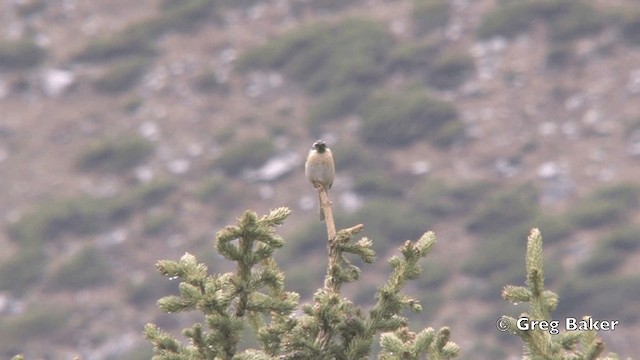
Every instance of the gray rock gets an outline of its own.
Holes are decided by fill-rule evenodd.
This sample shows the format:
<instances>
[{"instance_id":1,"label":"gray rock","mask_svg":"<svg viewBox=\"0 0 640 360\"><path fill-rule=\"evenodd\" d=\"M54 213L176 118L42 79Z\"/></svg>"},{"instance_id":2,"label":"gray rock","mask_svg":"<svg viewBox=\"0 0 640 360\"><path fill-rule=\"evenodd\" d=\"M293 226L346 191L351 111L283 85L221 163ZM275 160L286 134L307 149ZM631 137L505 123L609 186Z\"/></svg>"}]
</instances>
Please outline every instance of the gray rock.
<instances>
[{"instance_id":1,"label":"gray rock","mask_svg":"<svg viewBox=\"0 0 640 360\"><path fill-rule=\"evenodd\" d=\"M43 92L49 97L56 98L66 93L76 81L76 74L72 71L57 69L47 69L42 71L41 76L41 84Z\"/></svg>"}]
</instances>

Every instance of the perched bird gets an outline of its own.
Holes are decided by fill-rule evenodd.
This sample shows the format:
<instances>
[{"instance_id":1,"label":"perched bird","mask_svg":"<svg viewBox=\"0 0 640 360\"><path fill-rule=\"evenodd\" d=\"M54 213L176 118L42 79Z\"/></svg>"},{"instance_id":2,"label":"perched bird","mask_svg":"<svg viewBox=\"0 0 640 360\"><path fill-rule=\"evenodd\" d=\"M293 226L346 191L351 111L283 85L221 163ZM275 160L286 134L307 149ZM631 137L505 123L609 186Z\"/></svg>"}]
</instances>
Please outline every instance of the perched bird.
<instances>
[{"instance_id":1,"label":"perched bird","mask_svg":"<svg viewBox=\"0 0 640 360\"><path fill-rule=\"evenodd\" d=\"M313 145L308 155L305 165L305 174L309 180L317 190L324 188L325 190L329 190L333 184L335 173L335 169L333 157L331 151L327 146L324 141L318 140ZM320 220L323 221L325 217L321 206L320 209Z\"/></svg>"}]
</instances>

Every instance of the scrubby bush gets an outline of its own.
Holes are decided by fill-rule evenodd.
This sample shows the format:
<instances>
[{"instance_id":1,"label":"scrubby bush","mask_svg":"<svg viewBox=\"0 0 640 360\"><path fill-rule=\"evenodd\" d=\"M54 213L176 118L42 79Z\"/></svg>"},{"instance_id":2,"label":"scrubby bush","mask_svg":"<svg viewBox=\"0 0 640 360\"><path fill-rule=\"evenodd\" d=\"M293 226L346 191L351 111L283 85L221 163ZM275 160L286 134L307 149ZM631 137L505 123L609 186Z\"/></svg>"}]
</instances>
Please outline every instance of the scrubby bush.
<instances>
[{"instance_id":1,"label":"scrubby bush","mask_svg":"<svg viewBox=\"0 0 640 360\"><path fill-rule=\"evenodd\" d=\"M164 0L161 6L162 13L160 18L163 23L166 30L174 29L179 30L191 30L202 21L217 13L217 1L211 0Z\"/></svg>"},{"instance_id":2,"label":"scrubby bush","mask_svg":"<svg viewBox=\"0 0 640 360\"><path fill-rule=\"evenodd\" d=\"M312 1L298 0L294 0L291 5L293 13L298 14L311 10L325 12L335 12L340 11L361 1L359 0L316 0Z\"/></svg>"},{"instance_id":3,"label":"scrubby bush","mask_svg":"<svg viewBox=\"0 0 640 360\"><path fill-rule=\"evenodd\" d=\"M15 348L17 344L22 344L32 341L38 341L39 338L49 335L53 335L61 341L71 338L70 331L66 331L69 327L69 317L72 316L72 309L62 305L48 302L39 304L31 304L26 311L20 314L10 315L3 315L2 323L0 321L0 348L7 349L11 349Z\"/></svg>"},{"instance_id":4,"label":"scrubby bush","mask_svg":"<svg viewBox=\"0 0 640 360\"><path fill-rule=\"evenodd\" d=\"M623 259L621 255L612 249L606 248L598 247L597 251L593 253L590 257L580 264L578 268L581 275L590 277L599 276L613 272L621 263Z\"/></svg>"},{"instance_id":5,"label":"scrubby bush","mask_svg":"<svg viewBox=\"0 0 640 360\"><path fill-rule=\"evenodd\" d=\"M557 312L559 316L565 317L570 316L574 317L582 313L588 313L596 319L614 319L619 320L624 324L630 324L638 321L638 305L628 301L640 296L640 279L637 275L623 276L616 274L606 275L600 276L576 276L568 278L558 290L562 295L563 300L558 305Z\"/></svg>"},{"instance_id":6,"label":"scrubby bush","mask_svg":"<svg viewBox=\"0 0 640 360\"><path fill-rule=\"evenodd\" d=\"M77 289L102 285L110 281L112 278L111 268L108 261L102 253L94 247L88 246L79 252L73 255L62 264L53 275L51 283L49 285L57 289Z\"/></svg>"},{"instance_id":7,"label":"scrubby bush","mask_svg":"<svg viewBox=\"0 0 640 360\"><path fill-rule=\"evenodd\" d=\"M96 170L117 173L121 173L129 170L141 164L149 158L155 152L155 145L147 139L135 136L126 136L116 139L109 139L96 143L78 157L76 163L78 168L82 170Z\"/></svg>"},{"instance_id":8,"label":"scrubby bush","mask_svg":"<svg viewBox=\"0 0 640 360\"><path fill-rule=\"evenodd\" d=\"M417 34L422 35L426 34L435 29L443 27L448 23L450 16L450 10L448 2L443 0L414 0L413 3L412 17L415 28Z\"/></svg>"},{"instance_id":9,"label":"scrubby bush","mask_svg":"<svg viewBox=\"0 0 640 360\"><path fill-rule=\"evenodd\" d=\"M599 246L609 248L622 255L633 253L636 249L640 248L640 226L633 224L614 229L611 233L609 233L599 242Z\"/></svg>"},{"instance_id":10,"label":"scrubby bush","mask_svg":"<svg viewBox=\"0 0 640 360\"><path fill-rule=\"evenodd\" d=\"M369 93L369 89L356 85L345 85L347 86L338 87L325 93L318 99L316 103L312 105L309 114L309 127L314 131L320 129L322 124L348 114L356 110Z\"/></svg>"},{"instance_id":11,"label":"scrubby bush","mask_svg":"<svg viewBox=\"0 0 640 360\"><path fill-rule=\"evenodd\" d=\"M261 165L268 160L275 150L273 142L268 139L254 139L229 145L215 162L215 166L219 167L229 175L234 176L239 174L244 170L248 168L255 168Z\"/></svg>"},{"instance_id":12,"label":"scrubby bush","mask_svg":"<svg viewBox=\"0 0 640 360\"><path fill-rule=\"evenodd\" d=\"M201 183L198 188L195 192L195 196L201 201L205 202L209 202L225 194L229 190L228 180L221 176L212 176Z\"/></svg>"},{"instance_id":13,"label":"scrubby bush","mask_svg":"<svg viewBox=\"0 0 640 360\"><path fill-rule=\"evenodd\" d=\"M109 223L112 213L112 204L111 199L99 199L87 197L49 200L25 215L16 223L10 229L12 237L20 242L21 246L36 246L44 244L46 240L51 241L65 233L82 234L94 233L103 230Z\"/></svg>"},{"instance_id":14,"label":"scrubby bush","mask_svg":"<svg viewBox=\"0 0 640 360\"><path fill-rule=\"evenodd\" d=\"M551 26L551 39L555 41L568 41L599 33L604 27L608 20L607 15L601 12L586 2L576 0L570 3L564 11L557 18L553 18Z\"/></svg>"},{"instance_id":15,"label":"scrubby bush","mask_svg":"<svg viewBox=\"0 0 640 360\"><path fill-rule=\"evenodd\" d=\"M569 64L573 57L573 49L569 45L562 43L564 44L555 45L551 47L547 55L546 62L546 67L554 69L563 68Z\"/></svg>"},{"instance_id":16,"label":"scrubby bush","mask_svg":"<svg viewBox=\"0 0 640 360\"><path fill-rule=\"evenodd\" d=\"M468 275L480 278L493 280L493 290L504 285L505 276L511 277L517 274L516 268L521 267L522 259L516 257L516 254L521 254L526 245L523 242L518 240L517 234L521 237L523 232L526 233L524 227L514 230L501 232L498 236L484 237L478 239L478 243L474 247L474 251L462 264L462 271ZM483 290L483 294L496 297L496 293L487 288Z\"/></svg>"},{"instance_id":17,"label":"scrubby bush","mask_svg":"<svg viewBox=\"0 0 640 360\"><path fill-rule=\"evenodd\" d=\"M163 201L177 189L177 184L174 180L159 179L148 183L140 185L136 187L128 193L118 198L116 210L121 210L130 211L143 209L157 205Z\"/></svg>"},{"instance_id":18,"label":"scrubby bush","mask_svg":"<svg viewBox=\"0 0 640 360\"><path fill-rule=\"evenodd\" d=\"M390 177L388 173L384 172L378 172L371 171L358 174L353 185L353 190L363 195L396 197L403 195L403 186L399 183Z\"/></svg>"},{"instance_id":19,"label":"scrubby bush","mask_svg":"<svg viewBox=\"0 0 640 360\"><path fill-rule=\"evenodd\" d=\"M579 0L560 0L556 1L540 0L525 0L523 1L513 1L497 7L485 15L477 31L479 38L486 39L495 36L513 37L523 32L528 31L532 23L537 20L546 21L550 26L550 38L557 41L565 41L570 40L601 31L607 21L606 15L600 12L591 5Z\"/></svg>"},{"instance_id":20,"label":"scrubby bush","mask_svg":"<svg viewBox=\"0 0 640 360\"><path fill-rule=\"evenodd\" d=\"M238 63L241 70L265 68L282 70L289 76L301 82L308 91L317 92L339 88L349 85L364 86L371 85L383 75L386 58L392 42L391 37L381 23L359 19L349 19L338 23L324 23L314 24L288 33L264 45L251 50L241 56Z\"/></svg>"},{"instance_id":21,"label":"scrubby bush","mask_svg":"<svg viewBox=\"0 0 640 360\"><path fill-rule=\"evenodd\" d=\"M530 1L513 1L495 8L486 14L477 30L478 37L482 39L487 39L496 36L513 37L528 30L531 22L535 18L530 8L531 6Z\"/></svg>"},{"instance_id":22,"label":"scrubby bush","mask_svg":"<svg viewBox=\"0 0 640 360\"><path fill-rule=\"evenodd\" d=\"M604 274L613 272L623 263L626 257L640 247L640 228L636 225L629 225L614 230L599 241L598 241L589 258L580 264L579 268L581 273L592 276L600 276Z\"/></svg>"},{"instance_id":23,"label":"scrubby bush","mask_svg":"<svg viewBox=\"0 0 640 360\"><path fill-rule=\"evenodd\" d=\"M441 50L441 44L431 41L423 41L421 42L404 44L396 46L389 55L388 65L389 69L399 71L426 71L439 55Z\"/></svg>"},{"instance_id":24,"label":"scrubby bush","mask_svg":"<svg viewBox=\"0 0 640 360\"><path fill-rule=\"evenodd\" d=\"M439 89L453 89L464 83L473 72L475 67L473 59L468 54L462 53L443 53L434 61L429 70L429 74L427 79L427 83Z\"/></svg>"},{"instance_id":25,"label":"scrubby bush","mask_svg":"<svg viewBox=\"0 0 640 360\"><path fill-rule=\"evenodd\" d=\"M205 69L198 73L192 81L194 88L203 93L212 93L212 92L225 94L229 92L229 88L227 84L223 83L219 76L211 69Z\"/></svg>"},{"instance_id":26,"label":"scrubby bush","mask_svg":"<svg viewBox=\"0 0 640 360\"><path fill-rule=\"evenodd\" d=\"M630 209L637 207L640 197L640 190L637 185L631 184L616 184L618 185L607 186L596 190L588 196L580 201L568 211L569 220L577 227L584 228L593 228L618 222L625 219Z\"/></svg>"},{"instance_id":27,"label":"scrubby bush","mask_svg":"<svg viewBox=\"0 0 640 360\"><path fill-rule=\"evenodd\" d=\"M47 5L47 1L43 0L26 0L13 4L16 8L17 13L21 16L26 17L42 12L46 9Z\"/></svg>"},{"instance_id":28,"label":"scrubby bush","mask_svg":"<svg viewBox=\"0 0 640 360\"><path fill-rule=\"evenodd\" d=\"M110 93L116 93L126 91L132 87L142 78L149 66L149 60L144 57L135 57L131 58L126 58L114 64L110 65L106 72L103 73L99 78L94 81L95 88L102 91Z\"/></svg>"},{"instance_id":29,"label":"scrubby bush","mask_svg":"<svg viewBox=\"0 0 640 360\"><path fill-rule=\"evenodd\" d=\"M9 291L15 294L20 295L27 291L31 285L41 279L44 273L46 262L45 264L46 255L43 244L38 245L33 245L25 247L19 250L4 262L0 264L0 291Z\"/></svg>"},{"instance_id":30,"label":"scrubby bush","mask_svg":"<svg viewBox=\"0 0 640 360\"><path fill-rule=\"evenodd\" d=\"M423 229L430 226L432 219L427 218L424 213L415 210L412 204L402 199L383 198L381 199L373 199L367 202L364 206L354 213L346 216L347 220L367 218L369 224L366 231L375 234L380 239L376 248L378 251L383 253L393 245L389 241L394 238L407 239L413 238Z\"/></svg>"},{"instance_id":31,"label":"scrubby bush","mask_svg":"<svg viewBox=\"0 0 640 360\"><path fill-rule=\"evenodd\" d=\"M484 206L477 208L471 215L466 226L470 232L485 234L494 234L508 231L515 228L524 227L529 228L531 224L538 212L537 200L538 196L538 191L530 184L526 184L504 190L496 193L484 203Z\"/></svg>"},{"instance_id":32,"label":"scrubby bush","mask_svg":"<svg viewBox=\"0 0 640 360\"><path fill-rule=\"evenodd\" d=\"M168 213L160 213L148 216L145 220L143 226L143 230L146 235L158 235L162 233L168 229L175 221L175 215Z\"/></svg>"},{"instance_id":33,"label":"scrubby bush","mask_svg":"<svg viewBox=\"0 0 640 360\"><path fill-rule=\"evenodd\" d=\"M215 13L216 5L213 0L189 0L183 1L167 0L162 4L159 16L147 19L134 23L115 33L100 37L90 42L75 58L81 61L104 61L123 56L149 56L155 54L154 42L160 36L171 30L189 30L199 23Z\"/></svg>"},{"instance_id":34,"label":"scrubby bush","mask_svg":"<svg viewBox=\"0 0 640 360\"><path fill-rule=\"evenodd\" d=\"M157 298L171 291L175 291L178 284L163 282L162 279L155 276L150 276L142 278L129 279L125 287L125 295L128 302L139 308L143 308L152 304L157 300Z\"/></svg>"},{"instance_id":35,"label":"scrubby bush","mask_svg":"<svg viewBox=\"0 0 640 360\"><path fill-rule=\"evenodd\" d=\"M158 180L135 188L116 197L96 198L85 196L75 198L57 199L49 200L27 213L17 222L10 227L10 236L26 249L37 249L47 241L52 241L64 234L90 234L102 231L115 221L120 221L127 218L133 212L159 203L175 189L174 182Z\"/></svg>"},{"instance_id":36,"label":"scrubby bush","mask_svg":"<svg viewBox=\"0 0 640 360\"><path fill-rule=\"evenodd\" d=\"M636 46L640 46L640 11L635 10L631 11L626 11L621 15L622 23L622 30L623 38L630 44Z\"/></svg>"},{"instance_id":37,"label":"scrubby bush","mask_svg":"<svg viewBox=\"0 0 640 360\"><path fill-rule=\"evenodd\" d=\"M575 230L567 217L560 214L541 214L534 222L536 228L545 229L545 244L552 244L561 241L570 236L573 231Z\"/></svg>"},{"instance_id":38,"label":"scrubby bush","mask_svg":"<svg viewBox=\"0 0 640 360\"><path fill-rule=\"evenodd\" d=\"M77 60L84 61L103 61L125 56L149 56L155 54L154 42L156 37L160 35L164 30L164 26L161 20L157 19L149 19L128 26L118 32L100 37L91 41L80 53L76 55Z\"/></svg>"},{"instance_id":39,"label":"scrubby bush","mask_svg":"<svg viewBox=\"0 0 640 360\"><path fill-rule=\"evenodd\" d=\"M363 141L371 144L393 146L408 145L417 140L423 138L432 140L437 137L439 131L443 129L449 122L459 121L456 109L453 104L433 98L423 90L418 89L414 90L405 90L398 93L387 93L376 96L364 102L360 111L363 118L363 125L360 134Z\"/></svg>"},{"instance_id":40,"label":"scrubby bush","mask_svg":"<svg viewBox=\"0 0 640 360\"><path fill-rule=\"evenodd\" d=\"M17 40L6 40L0 42L0 69L5 68L11 70L29 68L36 66L42 63L46 57L47 53L46 50L39 46L31 39L25 38Z\"/></svg>"},{"instance_id":41,"label":"scrubby bush","mask_svg":"<svg viewBox=\"0 0 640 360\"><path fill-rule=\"evenodd\" d=\"M437 180L429 179L423 183L418 185L415 190L410 196L418 209L423 209L432 217L444 218L450 216L462 216L470 212L480 204L483 198L487 197L487 192L491 189L492 185L486 182L481 181L475 182L466 182L454 184L449 184L443 180Z\"/></svg>"}]
</instances>

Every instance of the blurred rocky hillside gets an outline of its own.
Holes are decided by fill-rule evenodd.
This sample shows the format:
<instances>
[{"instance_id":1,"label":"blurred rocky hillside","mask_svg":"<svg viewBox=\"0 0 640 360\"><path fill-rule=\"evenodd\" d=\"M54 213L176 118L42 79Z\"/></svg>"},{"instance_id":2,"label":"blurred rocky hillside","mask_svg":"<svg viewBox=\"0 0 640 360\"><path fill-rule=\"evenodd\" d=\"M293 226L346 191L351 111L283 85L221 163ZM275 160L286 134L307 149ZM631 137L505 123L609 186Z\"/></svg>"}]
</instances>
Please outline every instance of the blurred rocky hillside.
<instances>
[{"instance_id":1,"label":"blurred rocky hillside","mask_svg":"<svg viewBox=\"0 0 640 360\"><path fill-rule=\"evenodd\" d=\"M177 285L154 271L157 259L176 259L188 251L219 273L231 269L212 247L216 231L250 208L260 213L284 205L294 212L280 231L288 243L278 256L287 276L288 288L307 298L323 283L326 249L322 225L317 221L316 194L303 175L303 161L312 142L321 137L332 147L338 174L331 193L339 227L362 223L378 254L378 264L364 267L362 282L344 291L365 307L387 270L386 259L404 241L434 229L438 238L435 254L424 262L424 276L410 289L425 309L414 320L421 325L452 327L452 340L462 346L462 359L520 359L521 340L494 329L500 314L516 316L525 309L505 303L499 295L504 284L523 284L526 235L531 227L540 227L545 243L547 285L561 296L556 317L592 315L595 319L620 320L615 332L601 332L609 350L623 356L640 355L640 223L640 8L635 0L99 0L3 0L0 10L0 276L0 358L23 352L30 359L149 359L150 347L142 337L143 324L151 321L176 333L199 318L186 314L161 314L154 301L177 291Z\"/></svg>"}]
</instances>

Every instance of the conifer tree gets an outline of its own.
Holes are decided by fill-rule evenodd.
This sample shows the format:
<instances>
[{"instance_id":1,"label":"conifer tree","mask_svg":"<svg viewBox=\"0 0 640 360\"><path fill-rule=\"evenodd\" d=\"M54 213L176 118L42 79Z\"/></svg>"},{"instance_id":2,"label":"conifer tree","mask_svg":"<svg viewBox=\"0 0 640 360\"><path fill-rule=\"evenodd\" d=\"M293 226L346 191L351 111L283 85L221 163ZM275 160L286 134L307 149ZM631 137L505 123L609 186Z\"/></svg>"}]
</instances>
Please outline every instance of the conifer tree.
<instances>
[{"instance_id":1,"label":"conifer tree","mask_svg":"<svg viewBox=\"0 0 640 360\"><path fill-rule=\"evenodd\" d=\"M459 347L449 340L450 332L447 326L438 330L427 328L416 333L410 330L408 319L400 314L405 310L421 311L419 301L404 294L402 290L408 281L418 278L421 270L417 262L430 252L436 242L433 232L428 232L415 242L406 241L400 249L400 255L390 258L391 273L387 281L377 289L375 305L367 311L339 294L341 285L358 280L361 270L349 261L348 255L358 256L367 265L376 261L371 239L352 240L364 227L360 225L338 231L333 230L333 220L326 194L321 204L326 207L329 258L324 285L315 292L312 303L299 306L299 294L285 291L284 276L273 258L274 252L285 244L275 230L291 212L286 208L279 208L262 217L251 211L246 211L235 224L217 233L216 249L225 258L236 263L236 272L208 275L206 266L190 254L186 254L178 261L158 261L157 268L165 277L180 279L179 294L165 297L158 301L159 308L168 313L191 311L200 311L204 321L182 331L190 344L185 345L153 324L146 324L145 335L154 346L154 360L203 359L368 359L373 343L380 334L380 359L451 359L458 355ZM246 328L252 331L259 345L257 349L241 349L241 335Z\"/></svg>"},{"instance_id":2,"label":"conifer tree","mask_svg":"<svg viewBox=\"0 0 640 360\"><path fill-rule=\"evenodd\" d=\"M517 327L517 319L509 316L503 316L498 321L497 326L499 330L508 331L520 337L524 344L524 360L593 360L597 359L608 360L618 359L616 354L611 353L602 358L598 358L604 350L604 341L597 336L595 330L586 331L574 330L561 331L557 327L558 333L551 334L550 330L541 328L522 330ZM532 229L528 238L526 258L526 287L522 286L508 285L503 288L502 298L515 304L522 303L530 303L529 311L519 315L519 319L526 318L551 323L552 315L558 304L558 294L544 289L543 252L543 242L539 229ZM583 319L588 320L588 315Z\"/></svg>"}]
</instances>

